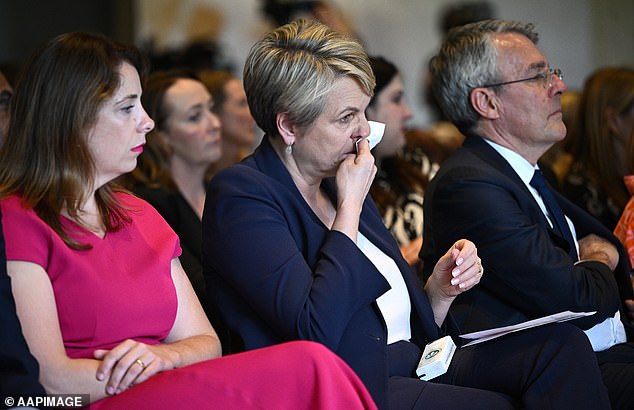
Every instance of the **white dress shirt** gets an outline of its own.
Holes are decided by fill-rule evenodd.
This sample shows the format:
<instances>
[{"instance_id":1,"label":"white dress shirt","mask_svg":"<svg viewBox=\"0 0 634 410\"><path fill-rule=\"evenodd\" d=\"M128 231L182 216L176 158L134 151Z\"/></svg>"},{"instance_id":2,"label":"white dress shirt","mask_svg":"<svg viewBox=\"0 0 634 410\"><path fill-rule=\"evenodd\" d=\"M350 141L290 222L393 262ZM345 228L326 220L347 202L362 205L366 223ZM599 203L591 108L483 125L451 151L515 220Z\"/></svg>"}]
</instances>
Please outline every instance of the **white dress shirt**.
<instances>
[{"instance_id":1,"label":"white dress shirt","mask_svg":"<svg viewBox=\"0 0 634 410\"><path fill-rule=\"evenodd\" d=\"M411 306L411 302L405 282L399 269L394 260L383 252L359 232L357 238L357 245L360 249L386 279L392 288L382 295L377 299L377 303L387 325L387 344L393 343L402 340L410 341L411 337L411 326L410 322Z\"/></svg>"}]
</instances>

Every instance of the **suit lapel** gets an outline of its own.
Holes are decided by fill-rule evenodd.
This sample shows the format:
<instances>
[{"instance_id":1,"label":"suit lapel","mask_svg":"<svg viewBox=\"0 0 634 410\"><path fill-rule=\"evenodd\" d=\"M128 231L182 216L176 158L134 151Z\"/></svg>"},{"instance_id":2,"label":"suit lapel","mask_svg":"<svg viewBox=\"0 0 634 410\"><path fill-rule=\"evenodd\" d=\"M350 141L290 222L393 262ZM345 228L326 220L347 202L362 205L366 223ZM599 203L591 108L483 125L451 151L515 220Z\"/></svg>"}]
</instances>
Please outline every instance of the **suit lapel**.
<instances>
[{"instance_id":1,"label":"suit lapel","mask_svg":"<svg viewBox=\"0 0 634 410\"><path fill-rule=\"evenodd\" d=\"M503 157L481 137L476 135L471 135L465 139L464 148L469 150L483 161L497 170L506 177L516 190L520 204L532 219L546 228L551 239L557 246L563 249L567 252L570 250L570 244L559 232L552 228L546 217L533 196L522 180L505 158ZM568 217L570 217L562 203L563 197L553 190L558 202Z\"/></svg>"}]
</instances>

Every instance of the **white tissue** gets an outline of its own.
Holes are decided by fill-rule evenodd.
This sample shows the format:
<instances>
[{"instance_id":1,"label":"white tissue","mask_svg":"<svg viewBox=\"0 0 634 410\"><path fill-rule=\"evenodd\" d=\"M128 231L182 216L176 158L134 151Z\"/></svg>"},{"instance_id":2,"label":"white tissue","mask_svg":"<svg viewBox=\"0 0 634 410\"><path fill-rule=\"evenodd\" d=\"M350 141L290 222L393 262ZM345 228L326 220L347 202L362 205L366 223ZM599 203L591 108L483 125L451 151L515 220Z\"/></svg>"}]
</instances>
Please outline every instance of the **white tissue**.
<instances>
[{"instance_id":1,"label":"white tissue","mask_svg":"<svg viewBox=\"0 0 634 410\"><path fill-rule=\"evenodd\" d=\"M370 149L372 149L381 141L385 128L385 124L380 122L372 121L368 121L370 128L370 133L367 139Z\"/></svg>"}]
</instances>

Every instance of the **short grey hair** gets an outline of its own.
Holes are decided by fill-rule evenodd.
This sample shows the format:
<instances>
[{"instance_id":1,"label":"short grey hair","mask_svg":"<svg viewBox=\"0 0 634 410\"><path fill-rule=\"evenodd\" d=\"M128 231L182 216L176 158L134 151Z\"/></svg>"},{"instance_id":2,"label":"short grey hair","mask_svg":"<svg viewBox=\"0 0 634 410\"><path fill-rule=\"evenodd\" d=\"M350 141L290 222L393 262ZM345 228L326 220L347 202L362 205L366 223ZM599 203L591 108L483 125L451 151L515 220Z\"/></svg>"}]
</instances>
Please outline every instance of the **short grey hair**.
<instances>
[{"instance_id":1,"label":"short grey hair","mask_svg":"<svg viewBox=\"0 0 634 410\"><path fill-rule=\"evenodd\" d=\"M530 23L493 19L472 23L452 29L444 40L438 53L430 62L430 68L433 92L442 110L449 120L455 124L464 135L476 126L480 117L470 104L470 94L473 89L484 84L498 83L503 81L497 67L497 49L494 44L494 36L501 33L515 33L523 35L536 44L538 40L538 34L534 30L534 25Z\"/></svg>"},{"instance_id":2,"label":"short grey hair","mask_svg":"<svg viewBox=\"0 0 634 410\"><path fill-rule=\"evenodd\" d=\"M278 113L287 113L291 121L299 127L304 129L310 126L323 111L328 97L338 79L348 76L355 80L368 96L372 96L375 83L375 78L370 65L368 57L362 46L356 40L347 37L314 20L300 19L279 27L267 34L251 48L245 64L243 76L244 86L251 112L259 127L269 135L278 135L276 117Z\"/></svg>"}]
</instances>

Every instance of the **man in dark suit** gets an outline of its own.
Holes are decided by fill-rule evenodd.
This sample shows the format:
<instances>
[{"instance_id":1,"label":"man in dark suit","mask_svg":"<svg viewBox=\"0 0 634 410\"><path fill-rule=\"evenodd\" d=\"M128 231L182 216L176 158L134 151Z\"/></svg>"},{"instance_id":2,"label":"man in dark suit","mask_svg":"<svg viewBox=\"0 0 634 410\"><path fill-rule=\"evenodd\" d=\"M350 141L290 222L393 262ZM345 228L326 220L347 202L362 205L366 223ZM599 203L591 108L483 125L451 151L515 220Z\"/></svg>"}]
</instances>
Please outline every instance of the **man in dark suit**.
<instances>
[{"instance_id":1,"label":"man in dark suit","mask_svg":"<svg viewBox=\"0 0 634 410\"><path fill-rule=\"evenodd\" d=\"M9 403L5 401L6 397L45 395L45 391L38 381L39 371L38 364L29 351L21 331L21 327L16 314L16 310L11 288L10 280L7 274L4 236L0 225L0 322L2 330L0 334L0 402L3 409Z\"/></svg>"},{"instance_id":2,"label":"man in dark suit","mask_svg":"<svg viewBox=\"0 0 634 410\"><path fill-rule=\"evenodd\" d=\"M547 60L536 46L537 35L530 24L494 20L467 25L452 31L431 63L433 87L444 111L466 136L463 147L444 163L426 191L424 206L424 244L420 255L428 272L447 245L457 238L464 237L478 245L485 274L479 286L457 298L451 310L464 332L512 324L563 311L597 311L594 315L574 321L588 336L598 357L614 408L632 408L634 404L634 344L626 342L626 334L630 334L633 298L628 262L622 247L613 235L588 215L556 193L539 185L538 159L548 148L565 137L566 129L562 121L560 95L566 89L560 70L551 69Z\"/></svg>"}]
</instances>

